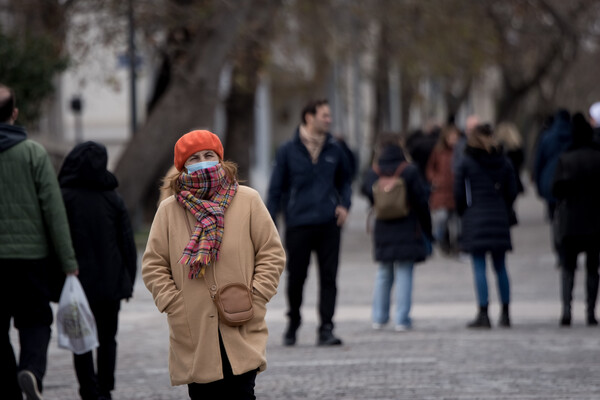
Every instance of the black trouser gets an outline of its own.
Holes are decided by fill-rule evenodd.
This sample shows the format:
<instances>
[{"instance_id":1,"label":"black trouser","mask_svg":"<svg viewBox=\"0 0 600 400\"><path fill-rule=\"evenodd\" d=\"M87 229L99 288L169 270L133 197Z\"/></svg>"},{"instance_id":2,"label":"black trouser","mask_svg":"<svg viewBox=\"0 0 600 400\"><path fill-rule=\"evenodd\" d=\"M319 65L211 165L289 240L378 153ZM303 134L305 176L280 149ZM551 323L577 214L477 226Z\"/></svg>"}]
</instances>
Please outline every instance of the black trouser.
<instances>
[{"instance_id":1,"label":"black trouser","mask_svg":"<svg viewBox=\"0 0 600 400\"><path fill-rule=\"evenodd\" d=\"M558 266L561 267L565 264L564 258L565 256L563 246L559 238L559 233L558 231L559 227L558 220L555 220L557 204L554 202L547 202L548 215L551 225L551 239L554 250L556 254Z\"/></svg>"},{"instance_id":2,"label":"black trouser","mask_svg":"<svg viewBox=\"0 0 600 400\"><path fill-rule=\"evenodd\" d=\"M234 375L224 347L220 332L219 333L219 340L224 378L217 381L203 384L193 383L188 385L188 393L191 400L216 399L255 400L254 390L257 371L250 371L240 375Z\"/></svg>"},{"instance_id":3,"label":"black trouser","mask_svg":"<svg viewBox=\"0 0 600 400\"><path fill-rule=\"evenodd\" d=\"M586 296L587 314L588 318L594 317L599 285L599 275L598 270L600 262L600 238L568 238L563 242L564 265L562 271L562 288L563 310L563 316L571 318L571 309L572 295L578 254L582 252L586 252Z\"/></svg>"},{"instance_id":4,"label":"black trouser","mask_svg":"<svg viewBox=\"0 0 600 400\"><path fill-rule=\"evenodd\" d=\"M47 295L34 283L31 275L46 267L45 260L14 260L0 259L2 269L4 286L0 292L2 323L5 327L4 343L0 357L4 365L4 369L0 376L0 386L2 394L11 399L22 399L22 393L17 381L17 372L25 369L30 371L35 375L40 391L42 391L42 381L46 371L48 346L51 334L51 327L53 316ZM11 318L15 327L19 332L20 350L19 363L17 364L14 352L9 336Z\"/></svg>"},{"instance_id":5,"label":"black trouser","mask_svg":"<svg viewBox=\"0 0 600 400\"><path fill-rule=\"evenodd\" d=\"M328 224L297 227L291 227L286 230L287 266L287 290L290 324L298 326L301 321L300 310L303 298L303 289L307 276L312 251L315 251L317 255L319 275L319 301L318 306L321 326L332 325L337 292L336 281L338 267L340 244L340 229L334 222Z\"/></svg>"},{"instance_id":6,"label":"black trouser","mask_svg":"<svg viewBox=\"0 0 600 400\"><path fill-rule=\"evenodd\" d=\"M116 365L117 347L116 336L118 328L118 316L120 309L120 300L109 301L90 303L90 307L95 319L98 335L99 346L96 351L97 353L97 372L95 372L93 355L93 351L78 355L73 356L76 375L80 386L79 392L82 400L93 399L97 399L99 395L107 398L111 398L110 392L114 389L115 379L114 374Z\"/></svg>"}]
</instances>

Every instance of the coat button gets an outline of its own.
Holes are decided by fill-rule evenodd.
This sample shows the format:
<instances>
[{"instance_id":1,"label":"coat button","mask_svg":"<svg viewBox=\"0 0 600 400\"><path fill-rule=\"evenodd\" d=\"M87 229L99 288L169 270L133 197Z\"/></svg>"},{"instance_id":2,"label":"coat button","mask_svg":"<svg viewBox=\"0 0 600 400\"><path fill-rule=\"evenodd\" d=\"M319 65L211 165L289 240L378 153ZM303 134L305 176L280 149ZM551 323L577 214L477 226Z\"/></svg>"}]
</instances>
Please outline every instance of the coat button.
<instances>
[{"instance_id":1,"label":"coat button","mask_svg":"<svg viewBox=\"0 0 600 400\"><path fill-rule=\"evenodd\" d=\"M216 291L217 287L216 289L216 285L211 285L211 289L212 291Z\"/></svg>"}]
</instances>

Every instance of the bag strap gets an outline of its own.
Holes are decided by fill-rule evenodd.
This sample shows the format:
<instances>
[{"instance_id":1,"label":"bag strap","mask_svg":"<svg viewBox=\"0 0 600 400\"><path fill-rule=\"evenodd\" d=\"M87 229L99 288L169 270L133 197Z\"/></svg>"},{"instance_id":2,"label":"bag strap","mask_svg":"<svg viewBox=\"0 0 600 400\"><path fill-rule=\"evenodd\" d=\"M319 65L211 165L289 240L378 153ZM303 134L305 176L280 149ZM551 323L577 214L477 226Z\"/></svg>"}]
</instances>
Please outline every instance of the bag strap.
<instances>
[{"instance_id":1,"label":"bag strap","mask_svg":"<svg viewBox=\"0 0 600 400\"><path fill-rule=\"evenodd\" d=\"M211 265L206 268L204 276L204 280L208 289L212 299L214 300L218 289L218 285L216 281L215 270L214 265ZM186 210L182 208L184 213L184 217L190 236L192 235L192 230L188 216ZM245 272L240 264L240 270L245 281ZM243 285L247 287L247 283L244 281ZM211 273L208 273L210 269Z\"/></svg>"},{"instance_id":2,"label":"bag strap","mask_svg":"<svg viewBox=\"0 0 600 400\"><path fill-rule=\"evenodd\" d=\"M409 163L406 161L402 161L399 165L396 170L392 176L395 177L399 177L404 170L408 165ZM378 165L374 164L372 168L373 168L374 172L380 177L381 177L381 172Z\"/></svg>"}]
</instances>

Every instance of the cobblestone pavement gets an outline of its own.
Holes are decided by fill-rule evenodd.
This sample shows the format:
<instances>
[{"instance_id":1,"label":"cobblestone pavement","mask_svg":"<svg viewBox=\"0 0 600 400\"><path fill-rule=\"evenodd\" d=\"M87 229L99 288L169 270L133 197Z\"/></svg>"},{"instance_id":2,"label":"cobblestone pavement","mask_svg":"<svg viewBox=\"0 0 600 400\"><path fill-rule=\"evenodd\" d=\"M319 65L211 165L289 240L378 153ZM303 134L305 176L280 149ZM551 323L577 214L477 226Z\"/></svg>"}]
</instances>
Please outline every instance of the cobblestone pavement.
<instances>
[{"instance_id":1,"label":"cobblestone pavement","mask_svg":"<svg viewBox=\"0 0 600 400\"><path fill-rule=\"evenodd\" d=\"M560 329L559 275L550 247L549 228L543 217L543 205L530 191L517 202L520 224L513 231L514 250L507 259L512 288L512 328L475 331L466 329L465 324L476 315L476 307L470 263L466 257L450 259L436 255L415 269L413 309L414 330L402 333L395 332L391 325L380 331L372 331L370 324L370 308L375 268L371 255L370 239L365 232L366 203L356 196L348 225L344 230L342 256L338 284L338 305L335 318L336 332L344 341L344 345L336 348L315 347L317 322L315 269L313 265L305 291L304 322L299 332L298 345L292 348L282 347L281 339L285 326L285 278L281 282L279 294L270 302L267 318L270 330L268 350L268 370L258 376L256 390L257 399L600 399L600 329L587 327L584 318L584 276L582 267L577 273L574 308L574 326ZM170 387L167 368L168 334L165 315L159 314L142 282L138 279L134 300L123 304L120 321L117 382L113 397L118 400L151 399L162 400L187 398L186 386ZM77 400L77 386L70 353L58 348L54 337L50 345L44 399ZM494 324L499 312L494 276L489 269L490 299L490 315ZM11 332L13 343L17 342L14 328Z\"/></svg>"}]
</instances>

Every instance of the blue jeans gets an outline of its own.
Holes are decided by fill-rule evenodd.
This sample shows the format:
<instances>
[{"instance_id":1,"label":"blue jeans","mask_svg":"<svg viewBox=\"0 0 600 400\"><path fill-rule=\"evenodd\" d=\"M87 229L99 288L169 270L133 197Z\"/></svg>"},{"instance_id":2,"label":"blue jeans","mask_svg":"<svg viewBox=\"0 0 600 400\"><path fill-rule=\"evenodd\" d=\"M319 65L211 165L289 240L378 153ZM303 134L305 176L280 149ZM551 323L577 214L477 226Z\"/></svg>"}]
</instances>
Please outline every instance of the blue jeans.
<instances>
[{"instance_id":1,"label":"blue jeans","mask_svg":"<svg viewBox=\"0 0 600 400\"><path fill-rule=\"evenodd\" d=\"M472 256L474 276L476 290L479 306L487 306L489 302L488 293L488 288L486 274L486 262L485 253L473 253ZM502 304L510 304L510 287L508 275L505 263L505 252L493 252L492 255L493 266L496 274L499 293Z\"/></svg>"},{"instance_id":2,"label":"blue jeans","mask_svg":"<svg viewBox=\"0 0 600 400\"><path fill-rule=\"evenodd\" d=\"M452 251L456 249L457 247L459 224L456 212L445 208L440 208L431 212L432 230L433 235L438 245L444 249Z\"/></svg>"},{"instance_id":3,"label":"blue jeans","mask_svg":"<svg viewBox=\"0 0 600 400\"><path fill-rule=\"evenodd\" d=\"M379 265L376 275L372 311L372 318L374 323L383 324L389 322L391 290L394 280L394 275L396 275L396 288L395 292L396 302L396 307L395 324L410 327L411 323L410 315L412 291L413 262L384 262Z\"/></svg>"},{"instance_id":4,"label":"blue jeans","mask_svg":"<svg viewBox=\"0 0 600 400\"><path fill-rule=\"evenodd\" d=\"M440 208L431 212L432 228L432 232L436 242L440 243L444 241L445 239L448 221L449 219L449 213L448 209L444 208Z\"/></svg>"}]
</instances>

